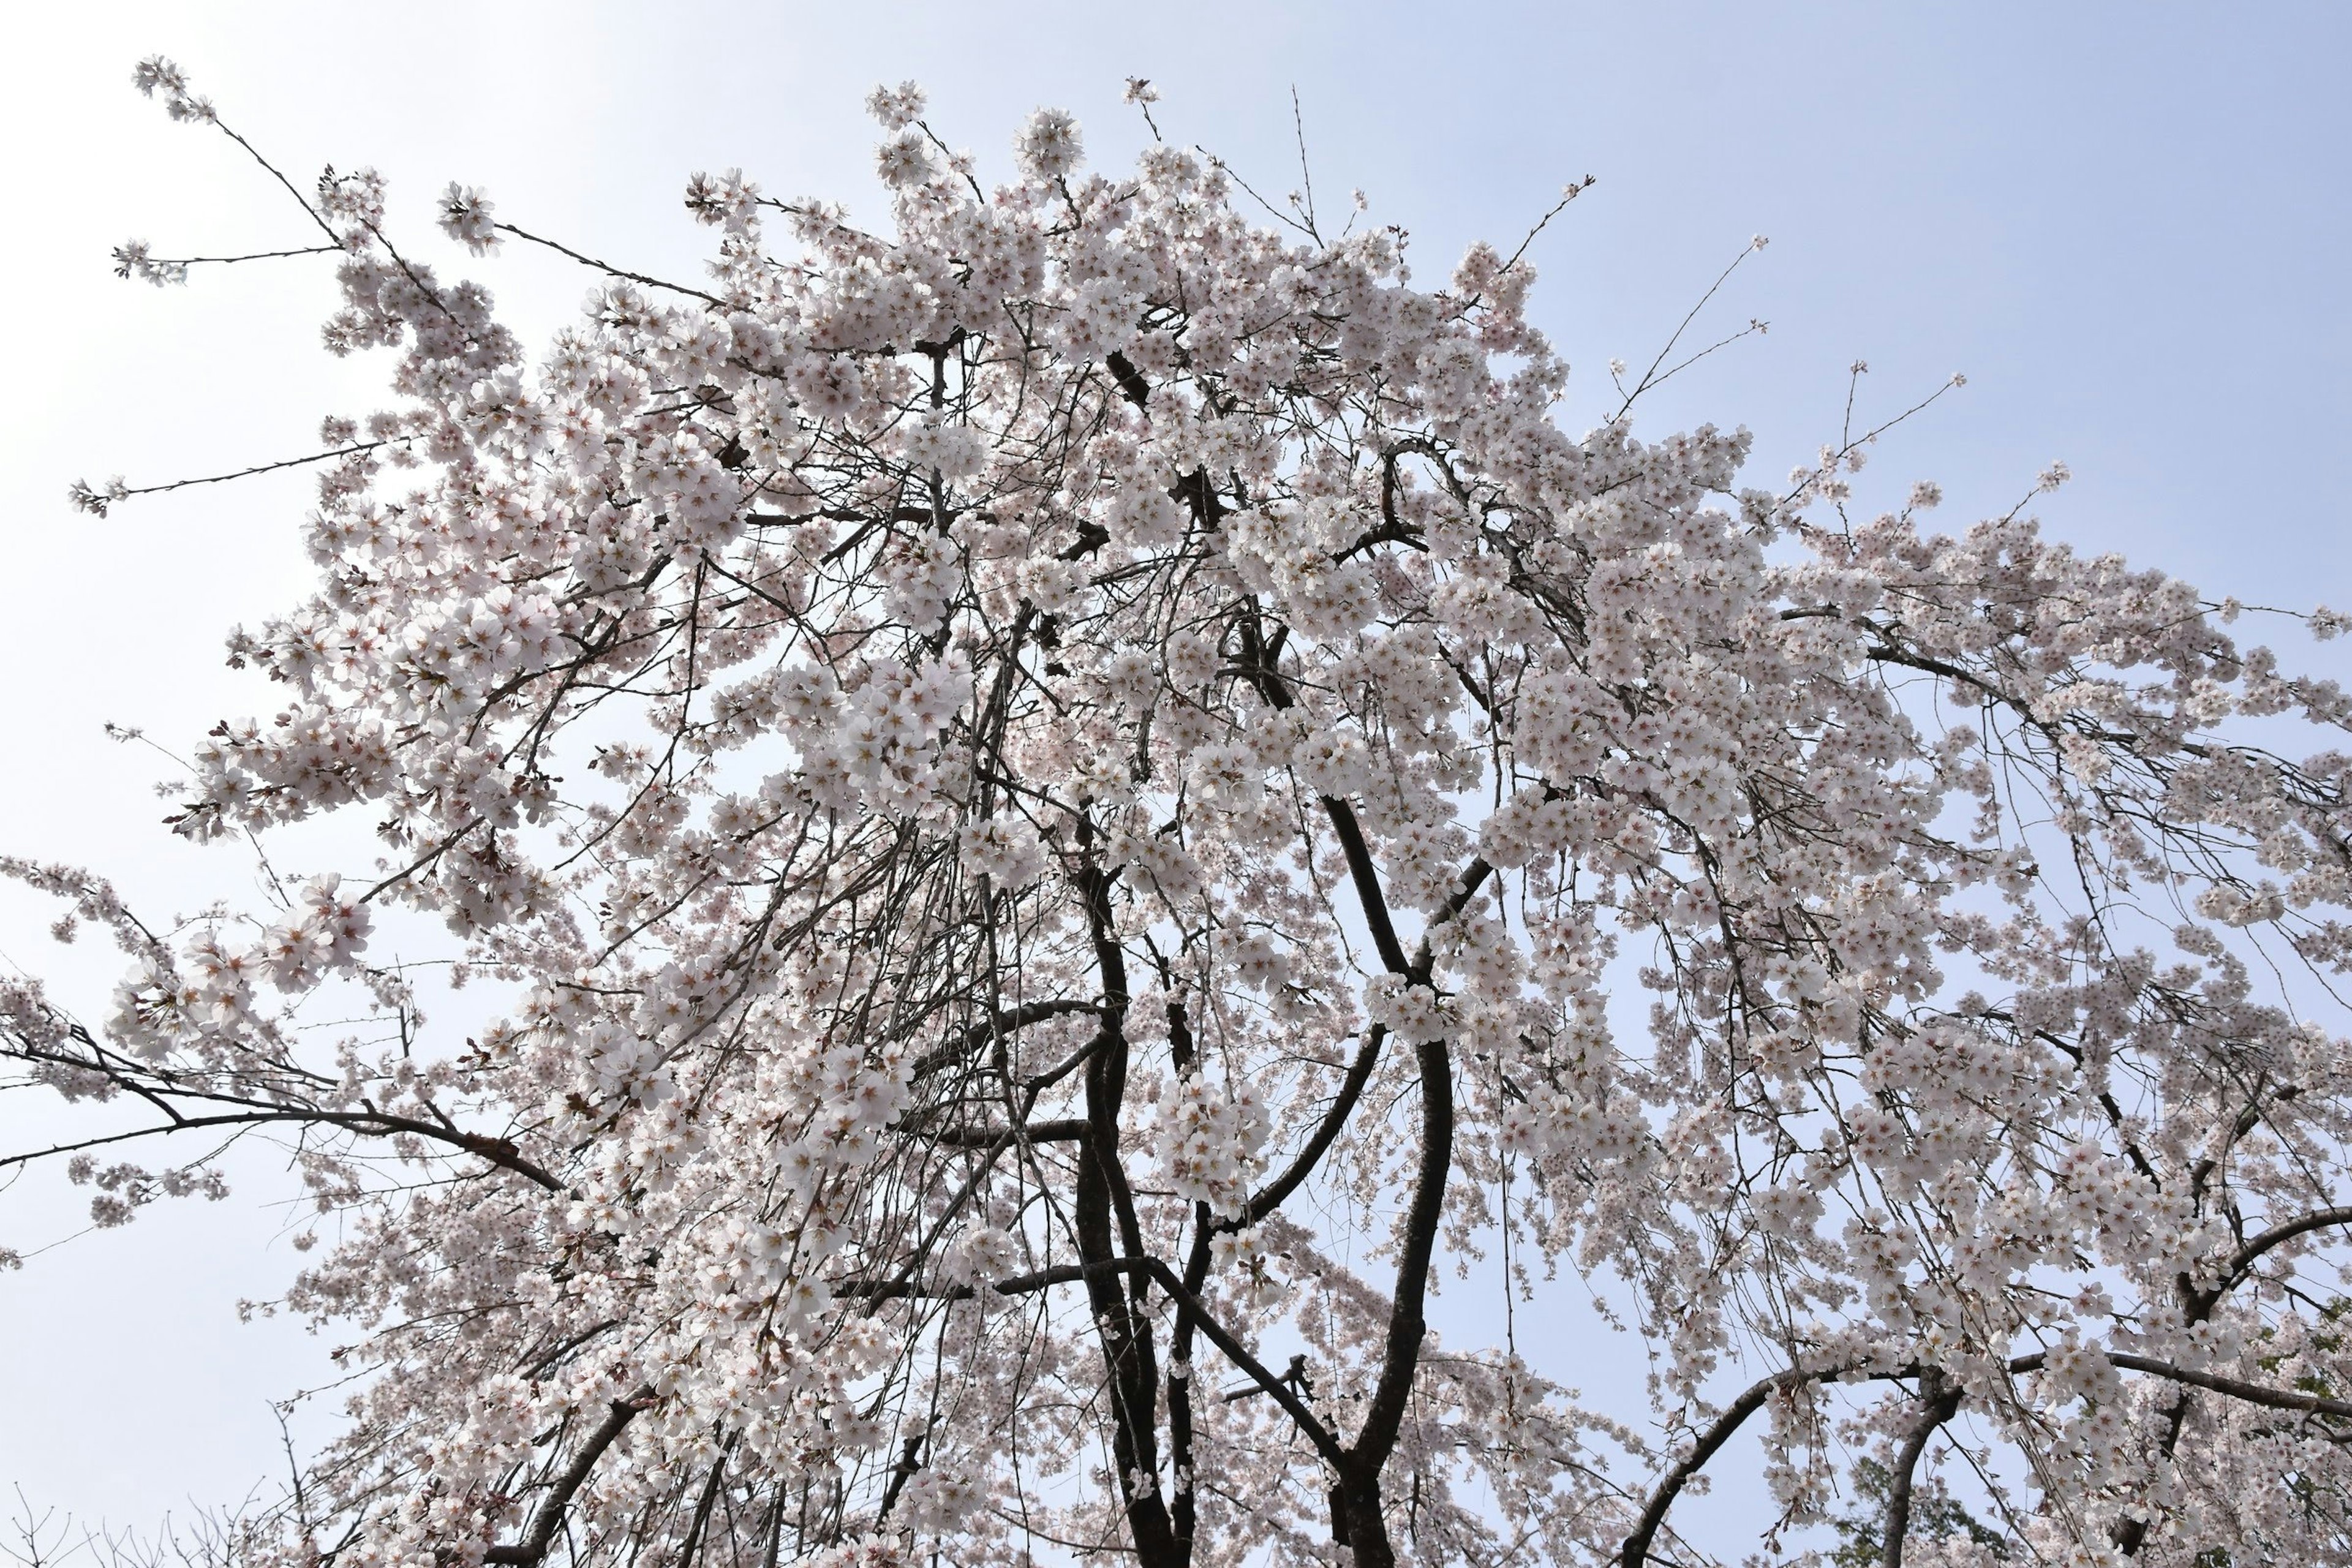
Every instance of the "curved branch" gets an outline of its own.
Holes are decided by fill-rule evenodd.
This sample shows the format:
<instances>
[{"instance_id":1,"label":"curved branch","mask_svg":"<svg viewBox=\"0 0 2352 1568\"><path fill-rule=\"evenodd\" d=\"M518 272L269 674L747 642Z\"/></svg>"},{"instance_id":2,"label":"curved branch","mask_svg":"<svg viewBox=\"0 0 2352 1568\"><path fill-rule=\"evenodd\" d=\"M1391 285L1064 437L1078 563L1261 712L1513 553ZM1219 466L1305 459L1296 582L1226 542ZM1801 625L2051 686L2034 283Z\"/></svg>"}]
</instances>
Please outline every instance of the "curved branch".
<instances>
[{"instance_id":1,"label":"curved branch","mask_svg":"<svg viewBox=\"0 0 2352 1568\"><path fill-rule=\"evenodd\" d=\"M625 1398L613 1403L604 1422L588 1437L570 1465L554 1481L523 1540L514 1544L490 1547L483 1554L484 1563L531 1566L543 1561L569 1504L604 1455L628 1424L655 1396L649 1384Z\"/></svg>"},{"instance_id":2,"label":"curved branch","mask_svg":"<svg viewBox=\"0 0 2352 1568\"><path fill-rule=\"evenodd\" d=\"M1386 1037L1386 1025L1375 1024L1367 1035L1349 1069L1338 1095L1309 1139L1287 1168L1248 1200L1240 1217L1218 1220L1215 1228L1222 1231L1237 1231L1257 1224L1280 1206L1313 1173L1342 1131L1370 1081Z\"/></svg>"},{"instance_id":3,"label":"curved branch","mask_svg":"<svg viewBox=\"0 0 2352 1568\"><path fill-rule=\"evenodd\" d=\"M1815 1383L1847 1378L1861 1369L1850 1364L1812 1370L1790 1369L1760 1380L1740 1394L1699 1438L1689 1453L1661 1479L1618 1555L1619 1568L1641 1568L1670 1508L1688 1483L1773 1394ZM2352 1402L2262 1385L2123 1352L2109 1352L2105 1357L2116 1368L2166 1379L2264 1406L2352 1420ZM2037 1352L2009 1359L2004 1370L2017 1377L2042 1369L2047 1353ZM1926 1369L1908 1366L1866 1373L1865 1382L1926 1375Z\"/></svg>"},{"instance_id":4,"label":"curved branch","mask_svg":"<svg viewBox=\"0 0 2352 1568\"><path fill-rule=\"evenodd\" d=\"M1618 1560L1622 1568L1642 1568L1652 1542L1672 1506L1687 1483L1773 1394L1840 1374L1841 1369L1812 1371L1791 1369L1759 1381L1742 1394L1698 1439L1690 1452L1658 1482L1636 1525L1621 1548Z\"/></svg>"},{"instance_id":5,"label":"curved branch","mask_svg":"<svg viewBox=\"0 0 2352 1568\"><path fill-rule=\"evenodd\" d=\"M1956 1415L1962 1396L1958 1388L1948 1388L1935 1395L1907 1436L1892 1469L1883 1538L1882 1568L1901 1568L1908 1529L1916 1470L1927 1445L1935 1432ZM1931 1371L1923 1380L1934 1385L1942 1384L1941 1374Z\"/></svg>"},{"instance_id":6,"label":"curved branch","mask_svg":"<svg viewBox=\"0 0 2352 1568\"><path fill-rule=\"evenodd\" d=\"M374 1111L341 1112L299 1109L174 1118L169 1125L141 1129L0 1158L0 1169L60 1154L144 1138L207 1128L295 1122L334 1126L365 1136L416 1135L448 1144L530 1180L553 1193L568 1192L566 1184L522 1155L510 1140L491 1138L406 1117Z\"/></svg>"},{"instance_id":7,"label":"curved branch","mask_svg":"<svg viewBox=\"0 0 2352 1568\"><path fill-rule=\"evenodd\" d=\"M2315 1211L2270 1227L2245 1243L2231 1258L2222 1288L2226 1290L2241 1281L2253 1264L2271 1250L2310 1232L2339 1225L2352 1225L2352 1207L2339 1206Z\"/></svg>"}]
</instances>

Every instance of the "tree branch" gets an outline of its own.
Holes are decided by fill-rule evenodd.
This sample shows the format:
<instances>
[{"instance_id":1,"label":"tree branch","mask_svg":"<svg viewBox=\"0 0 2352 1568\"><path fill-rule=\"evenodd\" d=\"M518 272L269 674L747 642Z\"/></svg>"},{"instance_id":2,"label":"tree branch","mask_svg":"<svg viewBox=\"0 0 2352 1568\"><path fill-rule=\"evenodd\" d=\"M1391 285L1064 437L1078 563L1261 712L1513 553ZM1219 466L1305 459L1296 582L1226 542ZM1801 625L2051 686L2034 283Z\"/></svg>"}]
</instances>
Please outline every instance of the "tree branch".
<instances>
[{"instance_id":1,"label":"tree branch","mask_svg":"<svg viewBox=\"0 0 2352 1568\"><path fill-rule=\"evenodd\" d=\"M1089 1001L1061 999L1029 1003L996 1013L991 1020L969 1027L952 1041L936 1047L919 1058L910 1071L910 1078L917 1080L934 1074L960 1061L1001 1034L1014 1032L1032 1024L1061 1016L1101 1013L1101 1004Z\"/></svg>"},{"instance_id":2,"label":"tree branch","mask_svg":"<svg viewBox=\"0 0 2352 1568\"><path fill-rule=\"evenodd\" d=\"M482 1559L487 1563L522 1565L527 1568L541 1563L547 1553L571 1500L585 1482L597 1462L626 1426L655 1395L649 1384L625 1398L613 1403L604 1422L588 1436L571 1464L553 1482L523 1540L516 1544L488 1547Z\"/></svg>"},{"instance_id":3,"label":"tree branch","mask_svg":"<svg viewBox=\"0 0 2352 1568\"><path fill-rule=\"evenodd\" d=\"M1922 1379L1935 1392L1927 1408L1907 1436L1892 1468L1885 1525L1883 1531L1882 1568L1901 1568L1908 1528L1916 1467L1932 1435L1956 1414L1962 1395L1958 1388L1944 1388L1942 1373L1930 1370Z\"/></svg>"},{"instance_id":4,"label":"tree branch","mask_svg":"<svg viewBox=\"0 0 2352 1568\"><path fill-rule=\"evenodd\" d=\"M526 1178L553 1193L568 1192L568 1185L520 1154L511 1141L487 1137L415 1119L375 1111L344 1112L301 1109L290 1109L176 1118L171 1124L100 1137L26 1153L0 1157L0 1169L58 1155L143 1138L215 1127L295 1122L334 1126L366 1136L416 1135L456 1147Z\"/></svg>"},{"instance_id":5,"label":"tree branch","mask_svg":"<svg viewBox=\"0 0 2352 1568\"><path fill-rule=\"evenodd\" d=\"M2231 1259L2223 1287L2224 1290L2242 1280L2253 1264L2271 1250L2310 1232L2339 1225L2352 1225L2352 1205L2320 1209L2270 1227L2245 1243Z\"/></svg>"},{"instance_id":6,"label":"tree branch","mask_svg":"<svg viewBox=\"0 0 2352 1568\"><path fill-rule=\"evenodd\" d=\"M1217 1221L1219 1230L1237 1231L1257 1224L1278 1208L1313 1173L1338 1138L1369 1083L1378 1061L1387 1032L1385 1025L1374 1024L1363 1040L1335 1099L1308 1140L1289 1165L1278 1175L1248 1200L1240 1217Z\"/></svg>"},{"instance_id":7,"label":"tree branch","mask_svg":"<svg viewBox=\"0 0 2352 1568\"><path fill-rule=\"evenodd\" d=\"M1790 1369L1757 1382L1731 1404L1696 1441L1690 1452L1658 1481L1636 1525L1621 1548L1618 1560L1622 1568L1642 1568L1652 1542L1672 1506L1691 1478L1697 1474L1738 1430L1773 1394L1840 1374L1837 1369L1812 1371Z\"/></svg>"},{"instance_id":8,"label":"tree branch","mask_svg":"<svg viewBox=\"0 0 2352 1568\"><path fill-rule=\"evenodd\" d=\"M1142 1275L1195 1319L1200 1330L1230 1363L1277 1401L1321 1456L1337 1466L1348 1457L1334 1435L1319 1421L1282 1378L1266 1368L1230 1331L1223 1327L1165 1262L1156 1258L1116 1258L1100 1262L1060 1265L999 1280L988 1288L999 1295L1013 1297L1108 1275ZM971 1300L980 1293L972 1287L930 1289L891 1281L869 1282L848 1281L832 1288L836 1295L846 1298Z\"/></svg>"}]
</instances>

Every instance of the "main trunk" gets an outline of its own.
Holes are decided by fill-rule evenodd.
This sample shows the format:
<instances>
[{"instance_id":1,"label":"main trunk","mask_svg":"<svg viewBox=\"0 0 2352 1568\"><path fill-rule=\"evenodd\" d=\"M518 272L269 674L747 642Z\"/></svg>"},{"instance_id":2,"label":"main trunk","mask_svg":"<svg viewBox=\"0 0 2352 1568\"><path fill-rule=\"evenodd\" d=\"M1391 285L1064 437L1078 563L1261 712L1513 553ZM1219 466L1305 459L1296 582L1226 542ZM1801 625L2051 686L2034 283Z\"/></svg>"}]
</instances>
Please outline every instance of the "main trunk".
<instances>
[{"instance_id":1,"label":"main trunk","mask_svg":"<svg viewBox=\"0 0 2352 1568\"><path fill-rule=\"evenodd\" d=\"M1353 1465L1332 1487L1329 1493L1334 1541L1349 1551L1353 1568L1394 1568L1395 1555L1382 1515L1378 1470Z\"/></svg>"}]
</instances>

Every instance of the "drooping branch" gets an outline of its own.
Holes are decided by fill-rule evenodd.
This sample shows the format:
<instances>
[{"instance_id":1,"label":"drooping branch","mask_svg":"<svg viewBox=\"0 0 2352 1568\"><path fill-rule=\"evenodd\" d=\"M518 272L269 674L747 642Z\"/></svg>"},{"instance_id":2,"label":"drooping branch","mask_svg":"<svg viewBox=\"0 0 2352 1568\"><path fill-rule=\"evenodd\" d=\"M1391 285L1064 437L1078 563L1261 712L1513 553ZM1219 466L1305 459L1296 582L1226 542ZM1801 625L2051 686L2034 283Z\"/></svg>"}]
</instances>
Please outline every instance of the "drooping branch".
<instances>
[{"instance_id":1,"label":"drooping branch","mask_svg":"<svg viewBox=\"0 0 2352 1568\"><path fill-rule=\"evenodd\" d=\"M2270 1226L2249 1240L2233 1254L2223 1271L2224 1289L2242 1281L2256 1262L2276 1247L2315 1231L2337 1226L2352 1226L2352 1206L2337 1206L2315 1210Z\"/></svg>"},{"instance_id":2,"label":"drooping branch","mask_svg":"<svg viewBox=\"0 0 2352 1568\"><path fill-rule=\"evenodd\" d=\"M1622 1568L1643 1568L1652 1543L1672 1507L1691 1479L1698 1474L1749 1418L1773 1396L1838 1374L1834 1370L1790 1369L1754 1383L1727 1406L1653 1489L1634 1528L1620 1549L1617 1559Z\"/></svg>"},{"instance_id":3,"label":"drooping branch","mask_svg":"<svg viewBox=\"0 0 2352 1568\"><path fill-rule=\"evenodd\" d=\"M565 1193L569 1185L521 1154L512 1141L467 1132L456 1127L380 1111L340 1111L304 1108L287 1108L194 1116L178 1116L165 1123L0 1157L0 1169L100 1147L184 1131L232 1127L293 1124L332 1127L367 1136L412 1135L458 1149L525 1178L551 1192Z\"/></svg>"},{"instance_id":4,"label":"drooping branch","mask_svg":"<svg viewBox=\"0 0 2352 1568\"><path fill-rule=\"evenodd\" d=\"M1620 1568L1641 1568L1672 1506L1688 1483L1773 1396L1818 1383L1845 1381L1860 1374L1864 1382L1927 1376L1933 1369L1905 1367L1865 1372L1849 1364L1814 1369L1792 1368L1757 1381L1727 1406L1685 1454L1654 1486L1636 1524L1616 1555ZM2352 1403L2301 1391L2271 1387L2125 1352L2107 1352L2106 1360L2117 1368L2210 1391L2258 1405L2352 1420ZM1932 1416L1948 1399L1954 1409L1913 1429L1920 1444L1958 1407L1959 1389L1948 1386L1927 1411ZM2009 1359L2004 1369L2012 1378L2040 1371L2047 1363L2047 1352L2034 1352Z\"/></svg>"}]
</instances>

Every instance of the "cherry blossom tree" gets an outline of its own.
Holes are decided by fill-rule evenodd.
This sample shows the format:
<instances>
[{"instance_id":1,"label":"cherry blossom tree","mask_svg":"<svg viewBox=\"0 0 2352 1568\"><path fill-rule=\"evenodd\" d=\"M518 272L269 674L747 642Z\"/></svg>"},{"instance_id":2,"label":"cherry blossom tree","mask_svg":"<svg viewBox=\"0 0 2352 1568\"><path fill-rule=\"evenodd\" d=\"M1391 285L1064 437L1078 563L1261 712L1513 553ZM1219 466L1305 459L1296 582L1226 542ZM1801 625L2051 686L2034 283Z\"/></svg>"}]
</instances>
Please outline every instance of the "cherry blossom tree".
<instances>
[{"instance_id":1,"label":"cherry blossom tree","mask_svg":"<svg viewBox=\"0 0 2352 1568\"><path fill-rule=\"evenodd\" d=\"M2338 1563L2352 1551L2352 1349L2344 1328L2352 1072L2338 989L2352 962L2352 703L2226 631L2241 606L2045 540L2023 511L1934 533L1935 487L1866 518L1855 478L1884 428L1850 429L1780 488L1742 486L1745 431L1636 437L1638 400L1678 367L1670 349L1582 436L1555 422L1569 370L1528 321L1527 254L1474 246L1439 289L1415 289L1402 233L1264 202L1214 156L1153 137L1131 173L1091 173L1071 117L1040 110L1016 135L1017 179L988 188L907 87L875 93L888 223L697 174L685 205L717 237L707 277L667 283L599 262L586 316L530 360L482 289L403 254L370 170L284 183L342 289L326 346L391 356L391 405L327 426L308 531L316 595L229 650L272 682L275 714L212 730L172 829L231 844L337 811L374 826L382 864L286 881L282 907L158 927L81 869L5 862L129 955L110 1012L87 1022L31 981L0 981L11 1081L79 1104L39 1159L91 1185L100 1224L218 1184L223 1142L281 1142L331 1230L285 1300L348 1338L349 1418L236 1552L286 1566L982 1563L1129 1553L1141 1563L1697 1563L1727 1530L1772 1560ZM368 938L396 910L436 917L500 1016L466 1038L438 1031ZM1524 1305L1557 1276L1601 1304L1589 1327L1440 1337L1432 1296L1451 1284ZM554 245L453 184L441 226L474 252ZM137 76L173 117L246 142L161 59ZM1647 1401L1589 1403L1577 1383L1641 1347ZM1696 1528L1692 1494L1736 1464L1753 1515ZM124 276L178 284L201 262L125 246ZM74 493L98 517L143 491L119 481Z\"/></svg>"}]
</instances>

